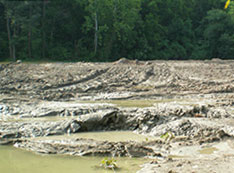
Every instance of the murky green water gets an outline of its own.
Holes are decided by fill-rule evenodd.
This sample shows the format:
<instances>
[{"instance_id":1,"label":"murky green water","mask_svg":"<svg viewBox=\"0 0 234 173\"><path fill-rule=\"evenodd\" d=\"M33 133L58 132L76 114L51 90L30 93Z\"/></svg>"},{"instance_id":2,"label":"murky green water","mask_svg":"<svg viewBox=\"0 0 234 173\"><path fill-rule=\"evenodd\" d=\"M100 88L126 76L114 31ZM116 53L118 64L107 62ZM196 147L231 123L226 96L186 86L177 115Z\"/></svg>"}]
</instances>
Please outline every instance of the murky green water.
<instances>
[{"instance_id":1,"label":"murky green water","mask_svg":"<svg viewBox=\"0 0 234 173\"><path fill-rule=\"evenodd\" d=\"M0 172L3 173L105 173L114 172L111 170L105 170L99 167L100 163L103 158L95 157L78 157L72 156L50 155L37 155L30 152L19 149L14 148L10 146L0 146ZM148 161L145 159L117 158L117 164L121 169L115 172L127 173L131 173L135 172L141 168L138 166Z\"/></svg>"},{"instance_id":2,"label":"murky green water","mask_svg":"<svg viewBox=\"0 0 234 173\"><path fill-rule=\"evenodd\" d=\"M62 139L81 138L92 139L96 140L103 141L107 140L112 142L127 141L133 141L140 142L145 141L159 139L155 137L150 137L134 133L131 131L101 131L99 132L85 132L68 135L61 135L55 136L41 137L35 138L35 140L40 139Z\"/></svg>"},{"instance_id":3,"label":"murky green water","mask_svg":"<svg viewBox=\"0 0 234 173\"><path fill-rule=\"evenodd\" d=\"M166 102L165 103L169 102L178 101L175 99L161 99L157 100L105 100L89 101L80 101L80 103L106 103L113 104L119 107L135 107L139 108L150 107L154 106L154 104L158 103L162 103Z\"/></svg>"},{"instance_id":4,"label":"murky green water","mask_svg":"<svg viewBox=\"0 0 234 173\"><path fill-rule=\"evenodd\" d=\"M209 148L204 148L200 150L199 151L200 154L212 154L216 151L217 151L219 150L215 147L207 147Z\"/></svg>"}]
</instances>

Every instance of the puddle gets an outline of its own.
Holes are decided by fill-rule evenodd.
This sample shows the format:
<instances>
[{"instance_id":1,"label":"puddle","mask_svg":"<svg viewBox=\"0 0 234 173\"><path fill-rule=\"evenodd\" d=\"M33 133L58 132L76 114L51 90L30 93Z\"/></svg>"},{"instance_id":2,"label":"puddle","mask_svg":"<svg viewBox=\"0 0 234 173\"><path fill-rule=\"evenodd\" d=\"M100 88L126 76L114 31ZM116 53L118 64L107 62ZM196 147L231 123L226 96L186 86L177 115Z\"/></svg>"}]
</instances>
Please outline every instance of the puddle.
<instances>
[{"instance_id":1,"label":"puddle","mask_svg":"<svg viewBox=\"0 0 234 173\"><path fill-rule=\"evenodd\" d=\"M179 104L183 106L197 106L201 105L201 103L211 104L215 102L214 101L201 98L192 98L194 99L186 98L161 98L157 99L152 99L146 100L148 99L142 100L106 100L86 101L79 101L79 103L91 103L98 104L96 103L107 104L112 104L118 107L135 107L139 108L152 107L160 103L172 103Z\"/></svg>"},{"instance_id":2,"label":"puddle","mask_svg":"<svg viewBox=\"0 0 234 173\"><path fill-rule=\"evenodd\" d=\"M61 139L74 139L81 138L92 139L96 140L103 141L107 140L112 142L127 141L134 141L139 142L153 140L158 138L154 137L150 137L134 133L130 131L103 131L99 132L85 132L68 135L52 136L45 137L41 137L35 138L35 140L40 139Z\"/></svg>"},{"instance_id":3,"label":"puddle","mask_svg":"<svg viewBox=\"0 0 234 173\"><path fill-rule=\"evenodd\" d=\"M103 158L101 157L77 157L73 156L43 155L37 155L30 152L18 149L8 146L0 146L0 172L5 173L64 173L94 173L92 172L99 173L103 173L114 172L111 170L105 170L99 167L100 163ZM145 163L150 160L140 158L117 158L117 164L121 169L115 171L117 172L126 173L130 173L135 172L140 169L140 165Z\"/></svg>"},{"instance_id":4,"label":"puddle","mask_svg":"<svg viewBox=\"0 0 234 173\"><path fill-rule=\"evenodd\" d=\"M76 116L75 118L71 116L67 117L53 116L46 116L44 117L27 118L22 118L17 120L22 121L52 121L52 122L56 121L69 120L76 119Z\"/></svg>"},{"instance_id":5,"label":"puddle","mask_svg":"<svg viewBox=\"0 0 234 173\"><path fill-rule=\"evenodd\" d=\"M9 61L2 61L1 60L0 65L3 64L9 64L11 62Z\"/></svg>"},{"instance_id":6,"label":"puddle","mask_svg":"<svg viewBox=\"0 0 234 173\"><path fill-rule=\"evenodd\" d=\"M212 154L216 151L217 151L219 150L215 147L211 147L207 148L204 148L200 150L199 151L200 154L208 154L208 155Z\"/></svg>"},{"instance_id":7,"label":"puddle","mask_svg":"<svg viewBox=\"0 0 234 173\"><path fill-rule=\"evenodd\" d=\"M19 116L8 116L3 118L0 117L0 121L11 122L29 122L34 121L32 122L39 121L52 121L50 122L59 121L66 120L77 119L71 116L67 117L54 116L40 117L27 117L22 118Z\"/></svg>"},{"instance_id":8,"label":"puddle","mask_svg":"<svg viewBox=\"0 0 234 173\"><path fill-rule=\"evenodd\" d=\"M106 100L90 101L81 101L81 103L107 103L115 105L119 107L136 107L140 108L149 107L155 106L153 105L159 103L164 103L176 101L180 101L176 99L160 99L158 100Z\"/></svg>"},{"instance_id":9,"label":"puddle","mask_svg":"<svg viewBox=\"0 0 234 173\"><path fill-rule=\"evenodd\" d=\"M168 158L173 158L171 159L175 158L174 159L187 158L189 156L177 155L168 155Z\"/></svg>"}]
</instances>

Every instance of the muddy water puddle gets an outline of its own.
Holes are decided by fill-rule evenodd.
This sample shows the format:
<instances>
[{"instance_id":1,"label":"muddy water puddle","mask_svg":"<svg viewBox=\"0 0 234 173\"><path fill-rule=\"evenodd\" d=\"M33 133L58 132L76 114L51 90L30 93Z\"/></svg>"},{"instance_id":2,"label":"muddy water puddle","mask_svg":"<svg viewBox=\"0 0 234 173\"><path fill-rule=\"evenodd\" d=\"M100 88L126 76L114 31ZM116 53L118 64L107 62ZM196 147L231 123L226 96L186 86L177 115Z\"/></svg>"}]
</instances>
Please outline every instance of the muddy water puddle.
<instances>
[{"instance_id":1,"label":"muddy water puddle","mask_svg":"<svg viewBox=\"0 0 234 173\"><path fill-rule=\"evenodd\" d=\"M55 116L39 117L32 117L22 118L19 116L10 116L2 118L0 116L0 121L11 122L28 122L43 121L47 121L51 122L49 121L53 122L66 120L77 119L73 117L65 117Z\"/></svg>"},{"instance_id":2,"label":"muddy water puddle","mask_svg":"<svg viewBox=\"0 0 234 173\"><path fill-rule=\"evenodd\" d=\"M195 101L193 100L187 99L181 98L183 99L163 99L147 100L105 100L87 101L80 101L80 103L91 103L89 104L95 103L110 104L114 105L118 107L135 107L139 108L152 107L156 105L156 104L163 103L169 103L176 102L174 103L188 104L188 106L191 101L193 105ZM199 103L201 100L200 98Z\"/></svg>"},{"instance_id":3,"label":"muddy water puddle","mask_svg":"<svg viewBox=\"0 0 234 173\"><path fill-rule=\"evenodd\" d=\"M207 147L209 148L204 148L200 150L199 151L200 154L212 154L216 152L217 151L219 150L215 147Z\"/></svg>"},{"instance_id":4,"label":"muddy water puddle","mask_svg":"<svg viewBox=\"0 0 234 173\"><path fill-rule=\"evenodd\" d=\"M78 157L72 156L50 155L40 155L34 154L30 152L18 149L8 146L0 146L0 172L5 173L64 173L103 173L114 172L111 170L105 170L100 167L100 163L103 158L101 157ZM129 158L116 158L118 167L121 169L115 171L117 172L126 173L130 173L135 172L140 169L140 165L148 161L142 158L135 159Z\"/></svg>"},{"instance_id":5,"label":"muddy water puddle","mask_svg":"<svg viewBox=\"0 0 234 173\"><path fill-rule=\"evenodd\" d=\"M97 112L93 112L92 108L99 109L101 114L101 110L106 107L115 108L119 107L126 108L141 108L154 107L158 105L159 104L169 103L179 105L177 104L186 105L196 105L202 100L196 101L198 100L191 100L182 98L162 99L158 98L160 99L150 100L101 100L91 101L93 100L86 101L76 100L64 102L58 102L54 101L52 102L44 101L40 101L37 105L33 104L25 105L21 108L17 107L16 109L20 109L25 110L26 113L21 114L21 113L12 114L7 112L5 113L0 111L0 120L5 121L57 121L64 120L75 119L78 117L77 115L73 116L72 115L64 116L56 115L57 114L53 115L38 116L39 113L40 115L40 108L42 112L44 109L53 111L53 109L57 111L61 109L74 111L75 110L81 110L83 109L87 111L87 113L99 113ZM36 110L36 112L32 114L31 113ZM33 110L32 107L36 107Z\"/></svg>"},{"instance_id":6,"label":"muddy water puddle","mask_svg":"<svg viewBox=\"0 0 234 173\"><path fill-rule=\"evenodd\" d=\"M51 139L55 140L64 139L74 139L81 138L92 139L100 141L121 142L119 141L134 141L139 142L153 140L159 138L154 137L150 137L134 133L130 131L102 131L98 132L85 132L68 135L51 136L47 137L41 137L35 138L35 140L40 139L38 140L45 139Z\"/></svg>"},{"instance_id":7,"label":"muddy water puddle","mask_svg":"<svg viewBox=\"0 0 234 173\"><path fill-rule=\"evenodd\" d=\"M168 101L164 100L98 100L92 101L86 100L88 101L79 101L79 103L88 104L108 104L119 107L134 107L141 108L150 107L154 106L155 103L159 103L168 102L169 100Z\"/></svg>"}]
</instances>

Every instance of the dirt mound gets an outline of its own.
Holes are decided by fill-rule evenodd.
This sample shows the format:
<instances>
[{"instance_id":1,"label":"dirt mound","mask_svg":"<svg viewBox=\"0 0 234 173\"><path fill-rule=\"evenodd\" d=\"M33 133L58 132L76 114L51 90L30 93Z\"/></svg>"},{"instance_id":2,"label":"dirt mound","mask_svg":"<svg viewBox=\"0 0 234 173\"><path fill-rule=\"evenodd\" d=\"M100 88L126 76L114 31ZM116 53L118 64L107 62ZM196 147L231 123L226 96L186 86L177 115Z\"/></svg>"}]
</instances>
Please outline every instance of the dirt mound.
<instances>
[{"instance_id":1,"label":"dirt mound","mask_svg":"<svg viewBox=\"0 0 234 173\"><path fill-rule=\"evenodd\" d=\"M139 65L143 65L146 63L142 62L138 61L140 60L131 60L124 58L120 58L119 60L114 62L113 64L125 64L128 65L126 64L132 65L130 64L134 65L132 64Z\"/></svg>"},{"instance_id":2,"label":"dirt mound","mask_svg":"<svg viewBox=\"0 0 234 173\"><path fill-rule=\"evenodd\" d=\"M121 59L114 64L112 63L69 63L65 64L61 63L35 64L23 64L25 63L15 64L1 65L0 76L1 74L0 89L0 93L3 94L30 96L32 98L37 98L51 100L59 100L64 99L66 100L74 98L79 99L90 97L101 99L107 99L105 98L100 98L100 93L118 93L125 92L130 97L141 97L144 95L152 98L156 95L167 95L171 94L176 95L182 95L192 93L230 93L234 91L234 75L233 77L234 62L232 61L219 63L211 61L207 62L199 61L183 61L179 62L175 61L153 61L149 63L145 62L139 62L125 59ZM139 63L143 65L135 65Z\"/></svg>"}]
</instances>

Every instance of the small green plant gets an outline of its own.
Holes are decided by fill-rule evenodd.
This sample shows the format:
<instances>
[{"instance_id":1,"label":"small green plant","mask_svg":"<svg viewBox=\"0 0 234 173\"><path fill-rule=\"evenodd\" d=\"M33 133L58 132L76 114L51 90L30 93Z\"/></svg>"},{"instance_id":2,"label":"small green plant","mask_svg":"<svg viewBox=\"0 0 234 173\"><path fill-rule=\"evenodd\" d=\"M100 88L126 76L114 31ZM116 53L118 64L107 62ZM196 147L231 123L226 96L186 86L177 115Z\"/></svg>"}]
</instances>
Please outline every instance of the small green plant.
<instances>
[{"instance_id":1,"label":"small green plant","mask_svg":"<svg viewBox=\"0 0 234 173\"><path fill-rule=\"evenodd\" d=\"M112 158L104 158L101 162L100 166L105 168L106 169L110 169L114 170L118 168L117 166L117 162L116 159Z\"/></svg>"},{"instance_id":2,"label":"small green plant","mask_svg":"<svg viewBox=\"0 0 234 173\"><path fill-rule=\"evenodd\" d=\"M160 138L164 139L165 141L166 142L170 142L174 137L175 139L175 135L171 132L166 132L166 133L160 136Z\"/></svg>"}]
</instances>

